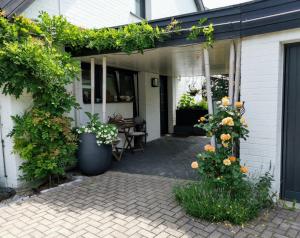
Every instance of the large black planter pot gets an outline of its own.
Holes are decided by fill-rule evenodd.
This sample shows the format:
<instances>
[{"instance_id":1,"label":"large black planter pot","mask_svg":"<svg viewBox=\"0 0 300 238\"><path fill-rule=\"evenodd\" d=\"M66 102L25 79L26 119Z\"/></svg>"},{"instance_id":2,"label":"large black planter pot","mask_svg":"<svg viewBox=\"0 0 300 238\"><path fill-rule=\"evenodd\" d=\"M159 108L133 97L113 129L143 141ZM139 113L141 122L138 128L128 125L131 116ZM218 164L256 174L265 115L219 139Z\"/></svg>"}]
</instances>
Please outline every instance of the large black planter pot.
<instances>
[{"instance_id":1,"label":"large black planter pot","mask_svg":"<svg viewBox=\"0 0 300 238\"><path fill-rule=\"evenodd\" d=\"M79 167L82 173L89 176L93 176L101 174L105 172L110 168L112 160L112 149L111 145L102 145L98 146L96 142L96 138L94 134L90 133L84 133L80 135L80 141L78 153Z\"/></svg>"},{"instance_id":2,"label":"large black planter pot","mask_svg":"<svg viewBox=\"0 0 300 238\"><path fill-rule=\"evenodd\" d=\"M174 134L180 136L193 136L191 135L198 136L202 136L206 135L206 133L203 129L197 128L194 127L195 124L198 124L198 121L200 117L204 116L209 113L208 112L207 110L199 109L178 109L180 110L176 110L176 124L174 127Z\"/></svg>"}]
</instances>

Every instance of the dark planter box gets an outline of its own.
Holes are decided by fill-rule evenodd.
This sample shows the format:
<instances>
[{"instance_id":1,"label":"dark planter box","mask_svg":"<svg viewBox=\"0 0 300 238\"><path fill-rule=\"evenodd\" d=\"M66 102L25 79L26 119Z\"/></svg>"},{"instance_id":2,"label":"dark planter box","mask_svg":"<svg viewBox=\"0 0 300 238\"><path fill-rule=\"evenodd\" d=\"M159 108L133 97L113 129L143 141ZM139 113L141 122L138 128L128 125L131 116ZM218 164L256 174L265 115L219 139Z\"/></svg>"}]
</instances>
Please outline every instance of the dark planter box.
<instances>
[{"instance_id":1,"label":"dark planter box","mask_svg":"<svg viewBox=\"0 0 300 238\"><path fill-rule=\"evenodd\" d=\"M207 110L199 109L179 109L181 110L176 110L176 125L179 126L193 126L198 123L199 118L208 114L208 112Z\"/></svg>"},{"instance_id":2,"label":"dark planter box","mask_svg":"<svg viewBox=\"0 0 300 238\"><path fill-rule=\"evenodd\" d=\"M199 128L195 128L194 125L198 124L198 122L199 118L208 114L208 110L198 109L179 109L181 110L176 110L176 126L174 127L174 131L175 135L184 136L194 135L199 136L203 136L206 134L205 131Z\"/></svg>"}]
</instances>

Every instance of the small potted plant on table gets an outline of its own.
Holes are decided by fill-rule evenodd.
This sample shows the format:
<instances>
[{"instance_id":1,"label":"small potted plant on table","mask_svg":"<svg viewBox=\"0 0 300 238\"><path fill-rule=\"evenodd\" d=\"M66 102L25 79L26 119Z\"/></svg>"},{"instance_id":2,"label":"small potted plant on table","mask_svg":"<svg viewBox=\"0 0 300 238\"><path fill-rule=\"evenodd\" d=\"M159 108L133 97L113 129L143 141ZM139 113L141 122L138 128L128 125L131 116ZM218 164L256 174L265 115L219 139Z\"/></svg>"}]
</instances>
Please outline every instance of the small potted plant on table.
<instances>
[{"instance_id":1,"label":"small potted plant on table","mask_svg":"<svg viewBox=\"0 0 300 238\"><path fill-rule=\"evenodd\" d=\"M79 167L82 173L86 175L92 176L101 174L107 171L110 167L112 160L112 148L111 144L117 138L118 130L114 125L101 123L97 114L92 115L91 113L86 112L86 114L90 120L88 124L77 129L79 136L79 148L78 153Z\"/></svg>"}]
</instances>

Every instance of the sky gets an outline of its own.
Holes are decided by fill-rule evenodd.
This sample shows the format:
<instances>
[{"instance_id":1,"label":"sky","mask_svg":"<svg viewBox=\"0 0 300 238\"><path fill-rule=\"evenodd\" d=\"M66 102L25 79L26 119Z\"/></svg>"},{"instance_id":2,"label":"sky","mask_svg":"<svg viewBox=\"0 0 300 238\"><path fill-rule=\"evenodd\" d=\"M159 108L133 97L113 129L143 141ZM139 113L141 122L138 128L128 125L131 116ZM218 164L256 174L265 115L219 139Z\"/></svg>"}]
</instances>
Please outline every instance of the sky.
<instances>
[{"instance_id":1,"label":"sky","mask_svg":"<svg viewBox=\"0 0 300 238\"><path fill-rule=\"evenodd\" d=\"M249 2L251 0L203 0L204 5L208 8L210 9L215 8L231 5L237 4L245 2Z\"/></svg>"}]
</instances>

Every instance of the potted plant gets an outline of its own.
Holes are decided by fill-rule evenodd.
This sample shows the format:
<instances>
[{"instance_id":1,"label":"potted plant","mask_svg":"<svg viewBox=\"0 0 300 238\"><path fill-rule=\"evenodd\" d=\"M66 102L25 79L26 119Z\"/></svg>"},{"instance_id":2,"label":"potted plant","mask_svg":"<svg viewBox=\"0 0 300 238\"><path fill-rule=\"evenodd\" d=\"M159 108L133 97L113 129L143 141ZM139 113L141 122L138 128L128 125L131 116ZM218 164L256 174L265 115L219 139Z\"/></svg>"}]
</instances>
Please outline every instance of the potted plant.
<instances>
[{"instance_id":1,"label":"potted plant","mask_svg":"<svg viewBox=\"0 0 300 238\"><path fill-rule=\"evenodd\" d=\"M91 176L98 175L107 171L110 167L112 160L112 148L111 144L117 138L118 130L114 125L101 123L97 114L92 115L91 113L86 112L86 114L89 118L89 122L88 124L77 129L79 136L79 148L78 152L79 168L83 174Z\"/></svg>"}]
</instances>

